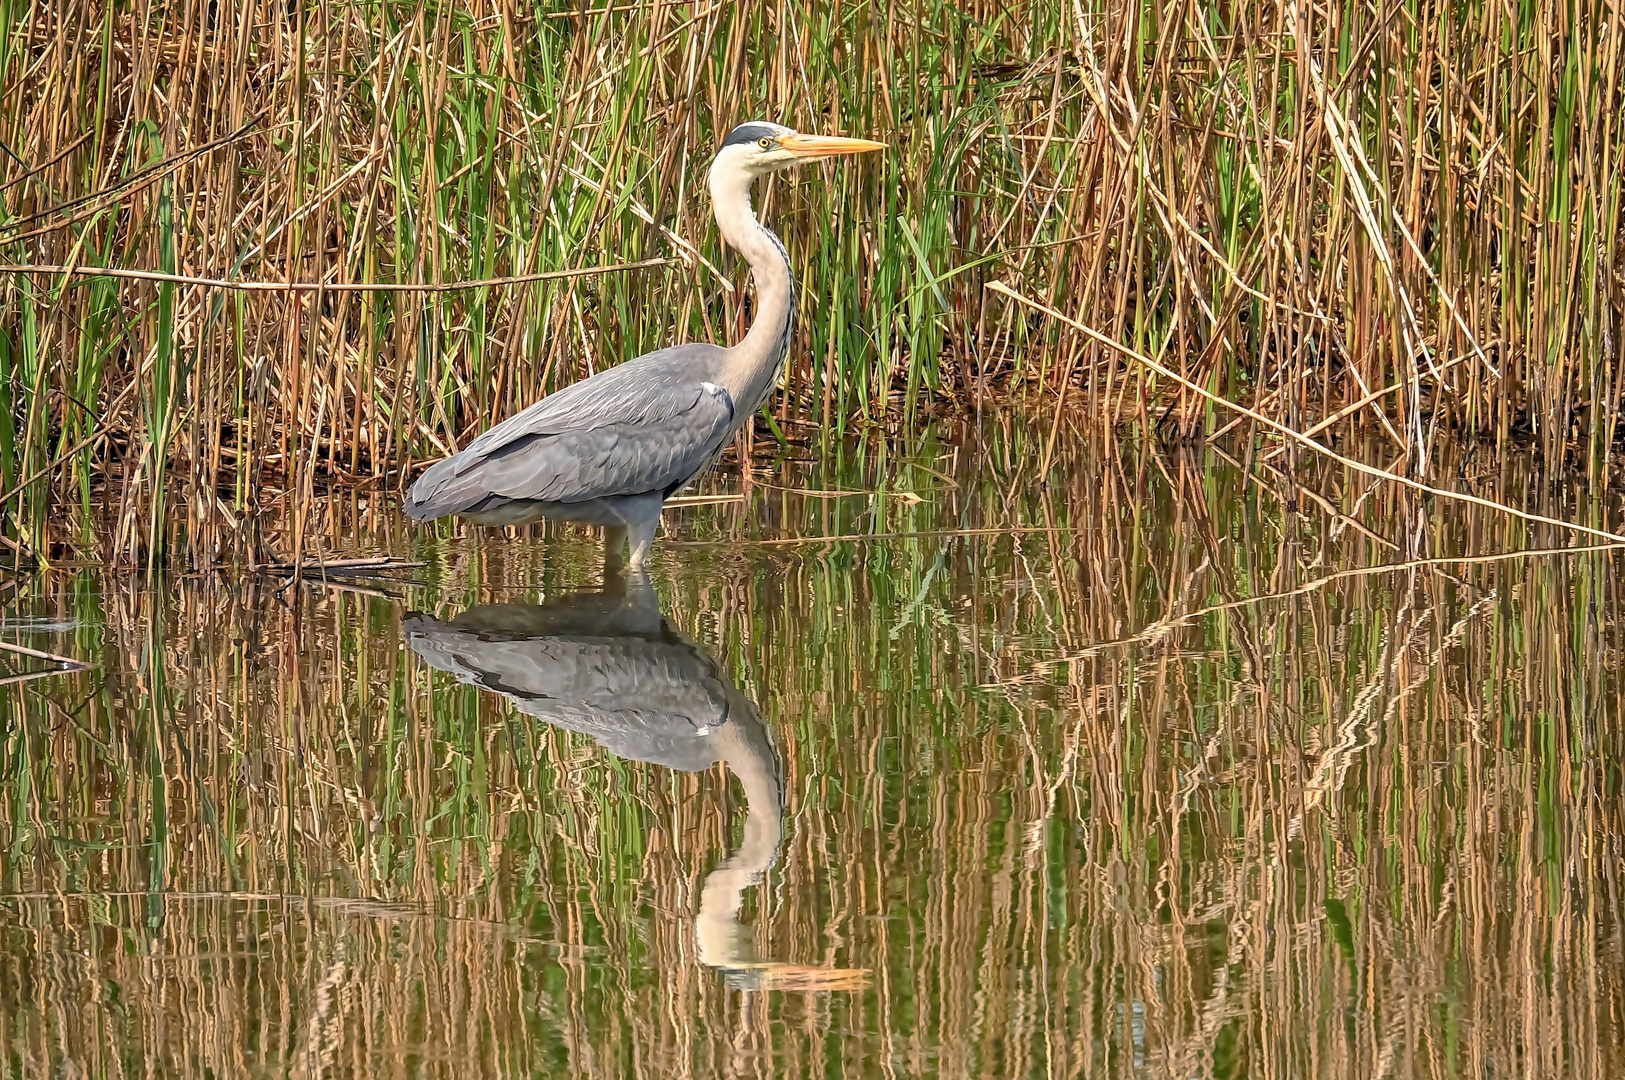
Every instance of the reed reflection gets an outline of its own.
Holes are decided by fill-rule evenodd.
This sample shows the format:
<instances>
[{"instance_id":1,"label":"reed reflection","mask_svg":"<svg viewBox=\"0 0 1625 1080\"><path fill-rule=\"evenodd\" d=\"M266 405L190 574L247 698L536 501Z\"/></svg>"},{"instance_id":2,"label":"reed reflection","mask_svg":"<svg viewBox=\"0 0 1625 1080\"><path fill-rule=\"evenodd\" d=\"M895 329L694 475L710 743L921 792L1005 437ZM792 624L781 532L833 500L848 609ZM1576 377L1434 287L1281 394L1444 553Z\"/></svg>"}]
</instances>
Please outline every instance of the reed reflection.
<instances>
[{"instance_id":1,"label":"reed reflection","mask_svg":"<svg viewBox=\"0 0 1625 1080\"><path fill-rule=\"evenodd\" d=\"M747 892L776 862L783 837L784 795L782 761L773 735L757 708L702 647L675 629L662 613L648 578L638 574L610 577L604 589L560 595L542 604L495 604L475 606L447 621L418 613L405 618L402 626L412 649L429 665L508 699L517 709L557 727L586 734L616 756L682 771L702 771L721 761L741 783L747 806L742 842L705 880L693 924L699 962L721 972L730 986L744 990L857 988L866 982L864 970L797 965L757 959L739 915Z\"/></svg>"}]
</instances>

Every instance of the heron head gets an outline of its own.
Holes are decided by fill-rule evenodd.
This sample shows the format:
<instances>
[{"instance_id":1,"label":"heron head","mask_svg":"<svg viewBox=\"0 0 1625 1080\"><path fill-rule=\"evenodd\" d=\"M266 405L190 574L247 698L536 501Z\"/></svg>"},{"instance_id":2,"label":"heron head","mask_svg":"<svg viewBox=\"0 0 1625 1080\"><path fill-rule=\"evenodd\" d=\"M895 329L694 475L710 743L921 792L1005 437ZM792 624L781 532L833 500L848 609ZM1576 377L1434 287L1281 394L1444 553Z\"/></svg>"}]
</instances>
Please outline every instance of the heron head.
<instances>
[{"instance_id":1,"label":"heron head","mask_svg":"<svg viewBox=\"0 0 1625 1080\"><path fill-rule=\"evenodd\" d=\"M736 169L752 178L794 166L824 159L882 149L887 144L860 139L802 134L784 126L763 121L753 121L736 126L724 139L713 167Z\"/></svg>"}]
</instances>

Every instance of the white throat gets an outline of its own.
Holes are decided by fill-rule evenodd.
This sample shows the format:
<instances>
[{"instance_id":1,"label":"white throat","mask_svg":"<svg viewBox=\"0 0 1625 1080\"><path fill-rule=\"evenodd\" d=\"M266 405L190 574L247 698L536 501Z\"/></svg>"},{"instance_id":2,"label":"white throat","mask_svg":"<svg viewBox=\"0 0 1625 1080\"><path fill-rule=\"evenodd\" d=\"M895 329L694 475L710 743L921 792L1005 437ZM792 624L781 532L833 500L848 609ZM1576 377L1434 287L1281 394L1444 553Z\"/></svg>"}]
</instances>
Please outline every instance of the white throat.
<instances>
[{"instance_id":1,"label":"white throat","mask_svg":"<svg viewBox=\"0 0 1625 1080\"><path fill-rule=\"evenodd\" d=\"M750 189L754 176L723 152L714 163L708 177L714 213L724 240L748 262L756 285L756 316L744 339L727 351L720 376L744 418L756 411L770 394L780 374L794 324L795 284L788 257L778 239L758 221L751 206Z\"/></svg>"}]
</instances>

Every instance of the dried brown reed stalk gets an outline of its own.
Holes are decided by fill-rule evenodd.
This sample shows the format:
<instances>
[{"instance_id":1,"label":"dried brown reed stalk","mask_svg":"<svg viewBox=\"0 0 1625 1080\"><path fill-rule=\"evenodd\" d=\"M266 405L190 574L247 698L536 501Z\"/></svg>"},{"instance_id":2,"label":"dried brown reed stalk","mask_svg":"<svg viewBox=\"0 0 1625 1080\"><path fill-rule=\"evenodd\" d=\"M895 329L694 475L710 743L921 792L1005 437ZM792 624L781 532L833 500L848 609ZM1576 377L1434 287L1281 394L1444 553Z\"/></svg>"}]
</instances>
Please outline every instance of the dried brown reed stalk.
<instances>
[{"instance_id":1,"label":"dried brown reed stalk","mask_svg":"<svg viewBox=\"0 0 1625 1080\"><path fill-rule=\"evenodd\" d=\"M0 677L0 686L29 681L63 673L92 670L96 665L66 656L22 646L12 642L0 641L0 651L37 660L43 660L58 665L54 668L18 673Z\"/></svg>"},{"instance_id":2,"label":"dried brown reed stalk","mask_svg":"<svg viewBox=\"0 0 1625 1080\"><path fill-rule=\"evenodd\" d=\"M509 286L600 275L667 265L674 260L659 258L639 262L539 273L510 277L431 283L347 282L343 281L293 282L234 281L141 271L75 266L29 265L0 265L0 273L67 275L82 277L104 277L197 286L234 292L296 293L305 292L391 292L440 293Z\"/></svg>"},{"instance_id":3,"label":"dried brown reed stalk","mask_svg":"<svg viewBox=\"0 0 1625 1080\"><path fill-rule=\"evenodd\" d=\"M1403 474L1381 469L1341 454L1283 423L1220 396L1151 358L1126 347L1078 321L1023 295L1001 282L989 282L988 288L1057 319L1088 337L1122 354L1205 399L1248 418L1358 473L1409 488L1438 498L1480 506L1529 522L1549 525L1625 544L1625 537L1580 523L1550 518L1468 493L1433 487ZM1049 446L1053 448L1053 432Z\"/></svg>"}]
</instances>

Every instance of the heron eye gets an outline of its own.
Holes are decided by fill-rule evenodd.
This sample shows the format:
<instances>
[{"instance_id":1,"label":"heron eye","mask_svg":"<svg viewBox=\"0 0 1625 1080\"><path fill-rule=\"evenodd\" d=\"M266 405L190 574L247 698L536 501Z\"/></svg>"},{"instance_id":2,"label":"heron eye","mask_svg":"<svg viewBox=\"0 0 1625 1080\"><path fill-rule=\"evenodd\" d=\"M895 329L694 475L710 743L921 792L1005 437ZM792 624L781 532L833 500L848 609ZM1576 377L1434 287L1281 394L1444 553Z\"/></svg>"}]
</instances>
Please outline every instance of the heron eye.
<instances>
[{"instance_id":1,"label":"heron eye","mask_svg":"<svg viewBox=\"0 0 1625 1080\"><path fill-rule=\"evenodd\" d=\"M771 148L773 141L770 137L764 137L758 140L758 142L760 147L765 150Z\"/></svg>"}]
</instances>

